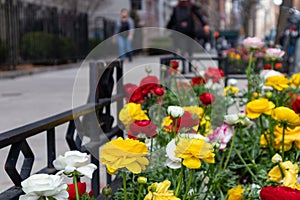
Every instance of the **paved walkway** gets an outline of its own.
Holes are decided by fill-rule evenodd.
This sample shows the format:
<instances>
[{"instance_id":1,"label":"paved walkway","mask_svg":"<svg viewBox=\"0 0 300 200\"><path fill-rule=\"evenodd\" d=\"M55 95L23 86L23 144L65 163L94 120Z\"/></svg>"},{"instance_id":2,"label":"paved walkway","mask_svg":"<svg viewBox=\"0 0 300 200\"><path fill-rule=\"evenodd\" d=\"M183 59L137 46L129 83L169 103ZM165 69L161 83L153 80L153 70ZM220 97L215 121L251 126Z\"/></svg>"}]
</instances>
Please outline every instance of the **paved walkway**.
<instances>
[{"instance_id":1,"label":"paved walkway","mask_svg":"<svg viewBox=\"0 0 300 200\"><path fill-rule=\"evenodd\" d=\"M78 78L77 73L81 63L66 65L63 70L58 70L54 68L44 73L39 72L24 73L14 78L10 78L4 75L0 76L0 134L8 130L36 121L67 110L72 108L72 95L74 87L74 83ZM139 81L146 75L145 68L150 66L153 75L159 76L159 60L160 56L135 56L133 62L124 61L124 83L132 83L139 84ZM46 165L45 135L41 134L28 139L28 141L36 157L33 168L33 173ZM57 156L63 153L68 149L64 141L66 126L61 126L56 129L57 135ZM0 192L3 191L13 185L3 168L0 168ZM0 166L4 166L9 148L0 149ZM79 88L75 88L82 92L82 102L86 103L88 87L83 86ZM18 169L22 165L18 161ZM43 146L43 152L39 147Z\"/></svg>"}]
</instances>

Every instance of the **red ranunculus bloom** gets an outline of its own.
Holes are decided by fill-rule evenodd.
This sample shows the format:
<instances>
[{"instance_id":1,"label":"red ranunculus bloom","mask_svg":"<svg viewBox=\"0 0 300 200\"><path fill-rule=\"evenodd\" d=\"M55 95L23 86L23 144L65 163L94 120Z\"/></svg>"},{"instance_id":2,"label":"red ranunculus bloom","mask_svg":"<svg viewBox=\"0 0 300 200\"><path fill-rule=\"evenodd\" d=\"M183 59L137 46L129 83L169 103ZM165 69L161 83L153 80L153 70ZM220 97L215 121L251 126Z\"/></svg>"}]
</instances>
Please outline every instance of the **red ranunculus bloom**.
<instances>
[{"instance_id":1,"label":"red ranunculus bloom","mask_svg":"<svg viewBox=\"0 0 300 200\"><path fill-rule=\"evenodd\" d=\"M157 86L154 90L154 94L158 96L160 96L164 95L165 92L163 88L159 86Z\"/></svg>"},{"instance_id":2,"label":"red ranunculus bloom","mask_svg":"<svg viewBox=\"0 0 300 200\"><path fill-rule=\"evenodd\" d=\"M167 72L170 76L171 75L174 73L174 74L178 74L179 72L179 70L177 69L172 68L168 68Z\"/></svg>"},{"instance_id":3,"label":"red ranunculus bloom","mask_svg":"<svg viewBox=\"0 0 300 200\"><path fill-rule=\"evenodd\" d=\"M68 188L69 198L67 199L72 200L76 200L76 195L75 188L74 184L68 184ZM80 196L82 196L86 191L86 183L84 182L79 182L77 183L78 187L78 191Z\"/></svg>"},{"instance_id":4,"label":"red ranunculus bloom","mask_svg":"<svg viewBox=\"0 0 300 200\"><path fill-rule=\"evenodd\" d=\"M211 80L215 83L219 81L220 79L224 77L224 73L223 73L222 69L215 68L211 67L209 67L207 71L205 72L205 76L204 74L206 80L211 79L213 79Z\"/></svg>"},{"instance_id":5,"label":"red ranunculus bloom","mask_svg":"<svg viewBox=\"0 0 300 200\"><path fill-rule=\"evenodd\" d=\"M196 77L193 77L191 80L191 82L192 86L205 84L205 79L200 76Z\"/></svg>"},{"instance_id":6,"label":"red ranunculus bloom","mask_svg":"<svg viewBox=\"0 0 300 200\"><path fill-rule=\"evenodd\" d=\"M206 106L210 105L215 99L214 95L208 92L206 92L204 93L199 96L200 101Z\"/></svg>"},{"instance_id":7,"label":"red ranunculus bloom","mask_svg":"<svg viewBox=\"0 0 300 200\"><path fill-rule=\"evenodd\" d=\"M271 64L265 64L264 67L265 70L269 70L273 68L272 67Z\"/></svg>"},{"instance_id":8,"label":"red ranunculus bloom","mask_svg":"<svg viewBox=\"0 0 300 200\"><path fill-rule=\"evenodd\" d=\"M173 69L177 69L179 65L179 62L174 60L170 62L170 67L175 68Z\"/></svg>"},{"instance_id":9,"label":"red ranunculus bloom","mask_svg":"<svg viewBox=\"0 0 300 200\"><path fill-rule=\"evenodd\" d=\"M180 129L185 127L190 128L199 124L199 120L198 119L194 119L192 114L189 112L185 111L182 117L180 118L178 118L177 127ZM174 120L176 119L171 119Z\"/></svg>"},{"instance_id":10,"label":"red ranunculus bloom","mask_svg":"<svg viewBox=\"0 0 300 200\"><path fill-rule=\"evenodd\" d=\"M143 103L144 101L144 97L146 96L142 93L141 88L137 88L134 92L130 97L129 102L138 103Z\"/></svg>"},{"instance_id":11,"label":"red ranunculus bloom","mask_svg":"<svg viewBox=\"0 0 300 200\"><path fill-rule=\"evenodd\" d=\"M148 76L144 78L140 81L140 87L142 91L143 94L145 95L149 93L153 92L153 91L157 86L159 83L159 81L157 77L155 76Z\"/></svg>"},{"instance_id":12,"label":"red ranunculus bloom","mask_svg":"<svg viewBox=\"0 0 300 200\"><path fill-rule=\"evenodd\" d=\"M261 200L299 200L300 198L300 190L294 189L288 187L282 186L273 187L271 186L267 186L269 187L264 187L260 192L260 194Z\"/></svg>"},{"instance_id":13,"label":"red ranunculus bloom","mask_svg":"<svg viewBox=\"0 0 300 200\"><path fill-rule=\"evenodd\" d=\"M275 69L277 69L277 70L281 68L282 68L282 63L278 62L276 63L275 64Z\"/></svg>"},{"instance_id":14,"label":"red ranunculus bloom","mask_svg":"<svg viewBox=\"0 0 300 200\"><path fill-rule=\"evenodd\" d=\"M296 112L294 113L300 114L300 98L299 97L292 103L291 107L292 105L292 109Z\"/></svg>"},{"instance_id":15,"label":"red ranunculus bloom","mask_svg":"<svg viewBox=\"0 0 300 200\"><path fill-rule=\"evenodd\" d=\"M148 137L152 137L157 136L156 125L149 120L138 120L136 121L130 125L130 128L128 134L129 137L135 139L137 138L138 134L143 133Z\"/></svg>"},{"instance_id":16,"label":"red ranunculus bloom","mask_svg":"<svg viewBox=\"0 0 300 200\"><path fill-rule=\"evenodd\" d=\"M138 86L134 84L129 83L127 84L126 84L123 86L125 94L127 98L130 98L134 92L138 87Z\"/></svg>"}]
</instances>

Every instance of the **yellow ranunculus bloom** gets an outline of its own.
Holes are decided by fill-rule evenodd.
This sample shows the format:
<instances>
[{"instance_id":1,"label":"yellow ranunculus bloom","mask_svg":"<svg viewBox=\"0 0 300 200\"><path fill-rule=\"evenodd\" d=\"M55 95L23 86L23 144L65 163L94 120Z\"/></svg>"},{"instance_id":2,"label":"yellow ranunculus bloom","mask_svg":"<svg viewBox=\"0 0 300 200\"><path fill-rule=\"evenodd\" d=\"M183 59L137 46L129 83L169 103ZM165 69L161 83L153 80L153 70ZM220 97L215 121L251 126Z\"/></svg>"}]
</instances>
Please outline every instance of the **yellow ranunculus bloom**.
<instances>
[{"instance_id":1,"label":"yellow ranunculus bloom","mask_svg":"<svg viewBox=\"0 0 300 200\"><path fill-rule=\"evenodd\" d=\"M164 181L160 183L156 183L158 182L151 184L148 188L148 193L145 197L144 200L181 200L175 196L173 191L172 190L168 190L171 184L171 182L167 180Z\"/></svg>"},{"instance_id":2,"label":"yellow ranunculus bloom","mask_svg":"<svg viewBox=\"0 0 300 200\"><path fill-rule=\"evenodd\" d=\"M193 115L195 115L199 118L197 119L201 119L203 115L204 111L204 109L198 106L186 106L188 107L183 107L184 109L184 111L188 111L189 112Z\"/></svg>"},{"instance_id":3,"label":"yellow ranunculus bloom","mask_svg":"<svg viewBox=\"0 0 300 200\"><path fill-rule=\"evenodd\" d=\"M283 181L283 186L285 186L293 188L297 188L298 186L297 181L298 183L297 176L299 169L297 164L294 164L290 161L286 161L284 162L280 162L279 164L283 172L284 176L285 177L282 177L280 169L278 165L277 165L271 169L271 170L268 174L268 180L271 180L279 183Z\"/></svg>"},{"instance_id":4,"label":"yellow ranunculus bloom","mask_svg":"<svg viewBox=\"0 0 300 200\"><path fill-rule=\"evenodd\" d=\"M228 86L224 88L223 96L233 95L238 93L239 91L240 90L236 87L230 86Z\"/></svg>"},{"instance_id":5,"label":"yellow ranunculus bloom","mask_svg":"<svg viewBox=\"0 0 300 200\"><path fill-rule=\"evenodd\" d=\"M284 149L285 151L289 151L292 147L293 143L299 150L300 148L300 126L297 127L293 129L289 128L288 127L285 131L284 144ZM274 129L274 133L275 137L274 142L274 148L278 150L280 150L282 147L282 139L283 127L276 126Z\"/></svg>"},{"instance_id":6,"label":"yellow ranunculus bloom","mask_svg":"<svg viewBox=\"0 0 300 200\"><path fill-rule=\"evenodd\" d=\"M273 110L271 115L273 119L280 123L286 123L291 126L300 126L300 117L291 109L290 108L281 106L282 107L278 107Z\"/></svg>"},{"instance_id":7,"label":"yellow ranunculus bloom","mask_svg":"<svg viewBox=\"0 0 300 200\"><path fill-rule=\"evenodd\" d=\"M146 111L142 110L141 105L139 104L132 103L128 103L122 108L119 114L119 118L121 121L125 126L127 130L128 130L131 124L132 123L137 120L149 120L148 116L146 115Z\"/></svg>"},{"instance_id":8,"label":"yellow ranunculus bloom","mask_svg":"<svg viewBox=\"0 0 300 200\"><path fill-rule=\"evenodd\" d=\"M240 200L244 199L243 192L244 194L244 190L241 185L236 186L238 187L233 188L228 191L228 200Z\"/></svg>"},{"instance_id":9,"label":"yellow ranunculus bloom","mask_svg":"<svg viewBox=\"0 0 300 200\"><path fill-rule=\"evenodd\" d=\"M201 160L202 160L209 163L214 163L215 161L214 157L215 155L213 152L213 148L211 144L207 143L204 139L194 138L181 138L177 144L176 148L174 152L176 157L184 159L183 160L183 165L184 165L188 168L193 169L197 169L201 167Z\"/></svg>"},{"instance_id":10,"label":"yellow ranunculus bloom","mask_svg":"<svg viewBox=\"0 0 300 200\"><path fill-rule=\"evenodd\" d=\"M275 104L267 99L263 98L259 99L257 99L250 102L246 105L246 111L247 117L253 119L258 118L261 114L265 114L270 115L272 111L272 110L275 106Z\"/></svg>"},{"instance_id":11,"label":"yellow ranunculus bloom","mask_svg":"<svg viewBox=\"0 0 300 200\"><path fill-rule=\"evenodd\" d=\"M300 87L300 73L296 73L298 74L293 74L291 78L290 79L291 82L294 87Z\"/></svg>"},{"instance_id":12,"label":"yellow ranunculus bloom","mask_svg":"<svg viewBox=\"0 0 300 200\"><path fill-rule=\"evenodd\" d=\"M120 137L115 140L110 141L103 146L100 156L100 160L103 165L105 165L110 173L113 173L117 171L117 169L126 168L133 173L137 174L146 169L145 166L149 164L149 160L145 157L148 153L148 149L145 143L139 142L138 140L128 139L124 140L124 139Z\"/></svg>"},{"instance_id":13,"label":"yellow ranunculus bloom","mask_svg":"<svg viewBox=\"0 0 300 200\"><path fill-rule=\"evenodd\" d=\"M265 84L266 86L270 86L279 91L285 90L285 89L289 88L289 83L290 83L289 79L288 79L283 75L275 75L277 76L272 76L267 78Z\"/></svg>"}]
</instances>

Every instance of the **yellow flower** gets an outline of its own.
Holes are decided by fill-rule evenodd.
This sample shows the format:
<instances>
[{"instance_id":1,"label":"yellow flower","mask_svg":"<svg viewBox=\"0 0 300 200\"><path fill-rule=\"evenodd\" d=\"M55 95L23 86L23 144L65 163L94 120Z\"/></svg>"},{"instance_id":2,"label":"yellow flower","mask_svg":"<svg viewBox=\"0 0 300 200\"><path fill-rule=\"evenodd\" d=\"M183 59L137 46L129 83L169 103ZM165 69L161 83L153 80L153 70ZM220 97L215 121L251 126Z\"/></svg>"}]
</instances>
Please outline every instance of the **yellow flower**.
<instances>
[{"instance_id":1,"label":"yellow flower","mask_svg":"<svg viewBox=\"0 0 300 200\"><path fill-rule=\"evenodd\" d=\"M267 78L266 81L265 85L268 86L270 86L279 91L285 90L285 89L289 88L289 83L290 83L289 79L288 79L283 75L275 75L277 76L272 76Z\"/></svg>"},{"instance_id":2,"label":"yellow flower","mask_svg":"<svg viewBox=\"0 0 300 200\"><path fill-rule=\"evenodd\" d=\"M144 200L181 200L175 196L173 191L167 189L170 187L171 183L170 181L166 180L160 183L154 183L148 187L148 193L145 197Z\"/></svg>"},{"instance_id":3,"label":"yellow flower","mask_svg":"<svg viewBox=\"0 0 300 200\"><path fill-rule=\"evenodd\" d=\"M228 86L224 88L224 91L223 96L234 95L238 93L239 91L240 90L236 87L230 86Z\"/></svg>"},{"instance_id":4,"label":"yellow flower","mask_svg":"<svg viewBox=\"0 0 300 200\"><path fill-rule=\"evenodd\" d=\"M244 199L243 192L244 194L244 190L241 185L236 186L238 187L233 188L228 191L228 200L240 200Z\"/></svg>"},{"instance_id":5,"label":"yellow flower","mask_svg":"<svg viewBox=\"0 0 300 200\"><path fill-rule=\"evenodd\" d=\"M113 173L117 171L117 169L126 168L133 173L137 174L146 169L145 166L149 164L149 160L145 157L148 153L148 149L145 143L140 142L136 140L130 139L122 140L124 139L120 137L115 140L110 141L104 145L101 152L100 159L101 163L106 166L109 172Z\"/></svg>"},{"instance_id":6,"label":"yellow flower","mask_svg":"<svg viewBox=\"0 0 300 200\"><path fill-rule=\"evenodd\" d=\"M296 73L298 74L293 74L291 78L290 79L291 82L294 87L300 87L300 73Z\"/></svg>"},{"instance_id":7,"label":"yellow flower","mask_svg":"<svg viewBox=\"0 0 300 200\"><path fill-rule=\"evenodd\" d=\"M280 123L287 123L287 125L292 126L299 126L300 124L300 118L292 109L285 107L281 106L276 108L272 111L272 115L271 115L274 120Z\"/></svg>"},{"instance_id":8,"label":"yellow flower","mask_svg":"<svg viewBox=\"0 0 300 200\"><path fill-rule=\"evenodd\" d=\"M183 107L184 109L184 111L188 111L189 112L193 115L195 115L199 118L197 119L201 119L204 113L204 112L203 108L202 108L198 106L186 106L188 107Z\"/></svg>"},{"instance_id":9,"label":"yellow flower","mask_svg":"<svg viewBox=\"0 0 300 200\"><path fill-rule=\"evenodd\" d=\"M119 114L119 118L121 121L125 126L128 131L129 128L131 123L132 123L137 120L149 120L148 116L146 115L146 111L142 110L141 105L139 104L132 103L128 103L122 108Z\"/></svg>"},{"instance_id":10,"label":"yellow flower","mask_svg":"<svg viewBox=\"0 0 300 200\"><path fill-rule=\"evenodd\" d=\"M285 151L289 151L292 147L293 143L299 150L300 148L300 126L297 127L293 129L289 128L287 128L285 132L284 143L284 149ZM274 133L275 137L274 141L274 145L273 145L275 149L280 150L282 147L282 139L283 127L276 126L274 129Z\"/></svg>"},{"instance_id":11,"label":"yellow flower","mask_svg":"<svg viewBox=\"0 0 300 200\"><path fill-rule=\"evenodd\" d=\"M282 177L280 169L278 165L277 165L271 169L271 170L268 174L268 180L271 180L280 183L283 181L283 186L285 186L293 188L297 188L298 186L297 181L298 183L297 176L299 169L297 164L294 164L290 161L286 161L284 162L280 162L279 164L281 168L284 175L284 177Z\"/></svg>"},{"instance_id":12,"label":"yellow flower","mask_svg":"<svg viewBox=\"0 0 300 200\"><path fill-rule=\"evenodd\" d=\"M174 152L175 153L175 157L182 158L183 160L183 165L191 169L197 169L201 167L201 160L202 160L209 163L214 163L215 161L214 157L215 155L213 152L213 148L211 144L207 143L204 139L194 138L181 138L178 143Z\"/></svg>"},{"instance_id":13,"label":"yellow flower","mask_svg":"<svg viewBox=\"0 0 300 200\"><path fill-rule=\"evenodd\" d=\"M268 99L262 98L261 99L257 99L250 102L246 105L246 111L247 117L252 119L257 118L262 114L265 114L270 115L272 110L275 106L273 102L266 100Z\"/></svg>"}]
</instances>

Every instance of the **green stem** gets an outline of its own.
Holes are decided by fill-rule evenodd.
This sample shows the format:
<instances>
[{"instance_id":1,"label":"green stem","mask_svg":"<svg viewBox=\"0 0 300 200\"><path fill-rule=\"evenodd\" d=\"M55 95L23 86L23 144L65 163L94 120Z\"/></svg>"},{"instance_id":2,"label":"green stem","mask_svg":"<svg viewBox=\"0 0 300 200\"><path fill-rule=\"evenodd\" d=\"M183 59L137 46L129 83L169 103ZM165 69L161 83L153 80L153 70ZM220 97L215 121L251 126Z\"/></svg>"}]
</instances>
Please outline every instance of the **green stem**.
<instances>
[{"instance_id":1,"label":"green stem","mask_svg":"<svg viewBox=\"0 0 300 200\"><path fill-rule=\"evenodd\" d=\"M137 200L140 200L141 193L143 186L144 185L140 184L138 194Z\"/></svg>"},{"instance_id":2,"label":"green stem","mask_svg":"<svg viewBox=\"0 0 300 200\"><path fill-rule=\"evenodd\" d=\"M243 147L248 158L253 165L258 172L258 168L255 162L252 158L249 153L248 148L247 149L242 135L241 134L242 129L239 129L240 133L239 132L240 137L239 138L241 139Z\"/></svg>"},{"instance_id":3,"label":"green stem","mask_svg":"<svg viewBox=\"0 0 300 200\"><path fill-rule=\"evenodd\" d=\"M126 181L126 173L124 170L122 173L123 182L124 196L124 200L127 200L127 196Z\"/></svg>"},{"instance_id":4,"label":"green stem","mask_svg":"<svg viewBox=\"0 0 300 200\"><path fill-rule=\"evenodd\" d=\"M282 139L282 153L281 158L282 156L282 161L284 161L284 143L285 135L285 131L287 127L287 124L285 123L283 124Z\"/></svg>"},{"instance_id":5,"label":"green stem","mask_svg":"<svg viewBox=\"0 0 300 200\"><path fill-rule=\"evenodd\" d=\"M250 54L248 62L247 72L247 76L248 84L247 83L248 87L248 102L252 101L251 100L251 93L252 95L251 87L251 83L250 85L251 81L252 81L250 75L251 77L251 70L252 72L251 68L252 70L251 66L252 68L253 51L250 51Z\"/></svg>"},{"instance_id":6,"label":"green stem","mask_svg":"<svg viewBox=\"0 0 300 200\"><path fill-rule=\"evenodd\" d=\"M251 175L255 180L257 180L256 176L254 174L247 164L243 158L240 154L238 150L236 148L235 151L238 156L243 163L246 168Z\"/></svg>"},{"instance_id":7,"label":"green stem","mask_svg":"<svg viewBox=\"0 0 300 200\"><path fill-rule=\"evenodd\" d=\"M73 183L75 188L76 200L80 200L79 192L78 189L77 176L74 176L73 179Z\"/></svg>"},{"instance_id":8,"label":"green stem","mask_svg":"<svg viewBox=\"0 0 300 200\"><path fill-rule=\"evenodd\" d=\"M264 127L263 121L262 118L262 114L259 118L261 130L262 134L263 134L266 141L271 154L272 156L274 153L272 145L269 140L265 132Z\"/></svg>"},{"instance_id":9,"label":"green stem","mask_svg":"<svg viewBox=\"0 0 300 200\"><path fill-rule=\"evenodd\" d=\"M187 187L184 195L183 200L185 200L187 197L187 195L189 191L192 181L193 177L193 174L194 170L192 169L190 169L190 174Z\"/></svg>"},{"instance_id":10,"label":"green stem","mask_svg":"<svg viewBox=\"0 0 300 200\"><path fill-rule=\"evenodd\" d=\"M240 128L241 127L236 127L235 126L234 131L231 143L230 149L226 160L223 168L225 170L230 159L230 158L234 144L235 139L236 135L236 128Z\"/></svg>"},{"instance_id":11,"label":"green stem","mask_svg":"<svg viewBox=\"0 0 300 200\"><path fill-rule=\"evenodd\" d=\"M181 184L183 177L184 167L182 163L181 162L181 167L179 179L177 181L177 185L175 193L175 196L178 197Z\"/></svg>"}]
</instances>

